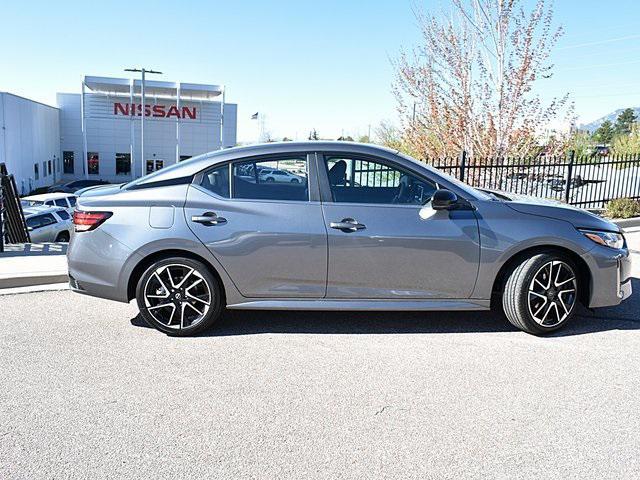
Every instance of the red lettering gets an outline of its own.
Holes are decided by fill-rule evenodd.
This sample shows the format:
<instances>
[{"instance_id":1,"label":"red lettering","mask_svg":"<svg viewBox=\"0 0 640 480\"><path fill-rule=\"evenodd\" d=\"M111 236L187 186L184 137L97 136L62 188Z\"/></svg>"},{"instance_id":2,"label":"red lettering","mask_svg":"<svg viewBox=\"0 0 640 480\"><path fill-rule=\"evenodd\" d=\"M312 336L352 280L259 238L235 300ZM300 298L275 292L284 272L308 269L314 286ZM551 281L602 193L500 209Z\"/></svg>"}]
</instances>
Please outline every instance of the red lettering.
<instances>
[{"instance_id":1,"label":"red lettering","mask_svg":"<svg viewBox=\"0 0 640 480\"><path fill-rule=\"evenodd\" d=\"M118 115L120 111L121 115L129 115L129 104L124 104L124 105L118 102L114 102L114 115Z\"/></svg>"},{"instance_id":2,"label":"red lettering","mask_svg":"<svg viewBox=\"0 0 640 480\"><path fill-rule=\"evenodd\" d=\"M196 118L196 107L191 108L183 106L182 109L182 118L186 118L188 117L195 120Z\"/></svg>"},{"instance_id":3,"label":"red lettering","mask_svg":"<svg viewBox=\"0 0 640 480\"><path fill-rule=\"evenodd\" d=\"M151 116L157 118L171 118L171 117L196 120L197 118L197 107L193 107L183 106L179 109L176 105L167 106L162 104L150 105L146 104L144 107L144 113L145 117ZM141 116L143 109L142 104L113 102L113 115L137 116Z\"/></svg>"},{"instance_id":4,"label":"red lettering","mask_svg":"<svg viewBox=\"0 0 640 480\"><path fill-rule=\"evenodd\" d=\"M180 118L180 113L176 106L175 105L171 105L166 115L166 118L170 118L172 115L178 118Z\"/></svg>"},{"instance_id":5,"label":"red lettering","mask_svg":"<svg viewBox=\"0 0 640 480\"><path fill-rule=\"evenodd\" d=\"M163 105L154 105L153 108L153 117L161 117L161 118L165 117L165 106Z\"/></svg>"}]
</instances>

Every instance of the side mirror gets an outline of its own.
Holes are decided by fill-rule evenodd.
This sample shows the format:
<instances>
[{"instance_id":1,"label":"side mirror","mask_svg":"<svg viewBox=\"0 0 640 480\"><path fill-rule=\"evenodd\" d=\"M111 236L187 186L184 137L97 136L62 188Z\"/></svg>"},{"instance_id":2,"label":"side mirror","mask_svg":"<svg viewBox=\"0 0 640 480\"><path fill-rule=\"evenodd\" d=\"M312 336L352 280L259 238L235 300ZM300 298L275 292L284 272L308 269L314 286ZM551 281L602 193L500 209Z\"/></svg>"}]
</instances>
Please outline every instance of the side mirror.
<instances>
[{"instance_id":1,"label":"side mirror","mask_svg":"<svg viewBox=\"0 0 640 480\"><path fill-rule=\"evenodd\" d=\"M27 227L27 231L31 232L32 230L33 232L33 227Z\"/></svg>"},{"instance_id":2,"label":"side mirror","mask_svg":"<svg viewBox=\"0 0 640 480\"><path fill-rule=\"evenodd\" d=\"M445 189L438 189L434 194L431 201L431 206L433 210L450 210L457 203L458 199L455 193Z\"/></svg>"}]
</instances>

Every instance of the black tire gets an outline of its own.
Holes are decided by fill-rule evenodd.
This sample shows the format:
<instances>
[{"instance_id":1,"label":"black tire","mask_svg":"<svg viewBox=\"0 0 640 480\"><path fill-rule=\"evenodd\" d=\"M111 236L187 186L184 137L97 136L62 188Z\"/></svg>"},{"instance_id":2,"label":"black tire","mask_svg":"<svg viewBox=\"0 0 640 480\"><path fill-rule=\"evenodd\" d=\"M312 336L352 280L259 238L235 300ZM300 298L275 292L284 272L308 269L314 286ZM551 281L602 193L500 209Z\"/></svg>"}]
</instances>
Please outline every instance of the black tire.
<instances>
[{"instance_id":1,"label":"black tire","mask_svg":"<svg viewBox=\"0 0 640 480\"><path fill-rule=\"evenodd\" d=\"M55 240L56 243L68 243L70 239L70 235L69 232L63 231L65 232L60 232L57 236Z\"/></svg>"},{"instance_id":2,"label":"black tire","mask_svg":"<svg viewBox=\"0 0 640 480\"><path fill-rule=\"evenodd\" d=\"M576 266L568 259L560 254L550 252L537 254L523 260L512 271L507 278L502 295L502 305L504 313L511 324L525 332L537 335L541 335L555 331L565 326L575 314L581 287ZM548 281L549 288L545 289L543 284ZM532 289L540 289L536 292L531 292ZM560 270L559 274L554 273L554 267L556 272ZM561 286L555 286L561 282ZM549 265L551 269L549 274Z\"/></svg>"},{"instance_id":3,"label":"black tire","mask_svg":"<svg viewBox=\"0 0 640 480\"><path fill-rule=\"evenodd\" d=\"M267 177L266 180L267 183L271 183L275 182L274 178L272 177Z\"/></svg>"},{"instance_id":4,"label":"black tire","mask_svg":"<svg viewBox=\"0 0 640 480\"><path fill-rule=\"evenodd\" d=\"M297 184L301 182L297 179L295 178L291 180L291 183L295 183Z\"/></svg>"},{"instance_id":5,"label":"black tire","mask_svg":"<svg viewBox=\"0 0 640 480\"><path fill-rule=\"evenodd\" d=\"M197 334L211 328L221 315L223 303L223 295L220 283L207 266L199 261L183 257L172 257L157 261L148 267L139 279L136 289L136 299L142 317L151 327L173 336L188 336ZM188 320L189 315L196 316L194 311L203 313L196 319ZM175 310L171 306L157 307L164 304L174 304ZM174 316L179 311L182 318ZM154 298L147 296L154 292ZM189 269L194 269L188 275ZM193 283L198 283L194 286L189 286ZM165 287L168 295L165 297ZM168 271L171 278L166 276ZM184 272L181 278L180 272ZM206 300L210 301L207 306Z\"/></svg>"}]
</instances>

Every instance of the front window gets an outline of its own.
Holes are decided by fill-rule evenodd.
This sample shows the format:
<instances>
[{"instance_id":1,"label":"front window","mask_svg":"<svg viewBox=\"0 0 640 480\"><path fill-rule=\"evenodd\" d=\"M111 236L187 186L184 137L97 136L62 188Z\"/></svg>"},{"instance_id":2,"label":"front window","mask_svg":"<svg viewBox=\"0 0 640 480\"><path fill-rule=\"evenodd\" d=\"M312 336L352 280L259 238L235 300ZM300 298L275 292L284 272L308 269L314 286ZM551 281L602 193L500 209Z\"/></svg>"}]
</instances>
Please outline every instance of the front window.
<instances>
[{"instance_id":1,"label":"front window","mask_svg":"<svg viewBox=\"0 0 640 480\"><path fill-rule=\"evenodd\" d=\"M88 174L93 175L98 175L99 173L99 153L95 152L88 152L87 154L88 170Z\"/></svg>"},{"instance_id":2,"label":"front window","mask_svg":"<svg viewBox=\"0 0 640 480\"><path fill-rule=\"evenodd\" d=\"M388 165L384 162L365 157L359 158L351 158L343 156L327 156L325 160L333 201L341 203L386 204L410 204L421 205L427 203L437 189L437 185L433 182L424 179L407 170L394 166Z\"/></svg>"},{"instance_id":3,"label":"front window","mask_svg":"<svg viewBox=\"0 0 640 480\"><path fill-rule=\"evenodd\" d=\"M61 199L56 199L54 203L55 203L56 206L67 208L69 206L64 198L59 198Z\"/></svg>"},{"instance_id":4,"label":"front window","mask_svg":"<svg viewBox=\"0 0 640 480\"><path fill-rule=\"evenodd\" d=\"M285 157L259 161L241 161L233 164L233 183L232 198L295 201L305 201L309 200L308 181L308 168L306 156L297 156L293 157ZM277 175L278 171L287 173Z\"/></svg>"},{"instance_id":5,"label":"front window","mask_svg":"<svg viewBox=\"0 0 640 480\"><path fill-rule=\"evenodd\" d=\"M116 153L115 157L116 161L116 175L130 175L131 171L131 157L130 153Z\"/></svg>"}]
</instances>

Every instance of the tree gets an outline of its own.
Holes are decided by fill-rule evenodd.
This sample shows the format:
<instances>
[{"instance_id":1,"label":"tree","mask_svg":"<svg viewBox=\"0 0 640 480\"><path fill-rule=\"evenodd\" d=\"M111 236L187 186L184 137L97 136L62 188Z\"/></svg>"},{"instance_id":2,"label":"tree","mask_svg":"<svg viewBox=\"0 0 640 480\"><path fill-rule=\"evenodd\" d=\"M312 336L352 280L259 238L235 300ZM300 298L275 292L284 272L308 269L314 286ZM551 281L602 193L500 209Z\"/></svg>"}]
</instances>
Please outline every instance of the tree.
<instances>
[{"instance_id":1,"label":"tree","mask_svg":"<svg viewBox=\"0 0 640 480\"><path fill-rule=\"evenodd\" d=\"M633 124L638 120L635 114L634 109L630 108L627 108L617 117L614 129L616 135L627 135L631 133Z\"/></svg>"},{"instance_id":2,"label":"tree","mask_svg":"<svg viewBox=\"0 0 640 480\"><path fill-rule=\"evenodd\" d=\"M369 135L362 135L358 137L357 142L362 143L371 143L371 139L370 139Z\"/></svg>"},{"instance_id":3,"label":"tree","mask_svg":"<svg viewBox=\"0 0 640 480\"><path fill-rule=\"evenodd\" d=\"M595 141L601 144L610 144L615 134L615 130L613 124L608 120L604 120L602 124L594 131L593 137Z\"/></svg>"},{"instance_id":4,"label":"tree","mask_svg":"<svg viewBox=\"0 0 640 480\"><path fill-rule=\"evenodd\" d=\"M617 136L613 139L612 146L613 153L617 155L637 155L640 151L640 128L637 124L633 124L629 134Z\"/></svg>"},{"instance_id":5,"label":"tree","mask_svg":"<svg viewBox=\"0 0 640 480\"><path fill-rule=\"evenodd\" d=\"M337 138L337 141L348 141L352 142L355 140L350 136L344 136L344 135Z\"/></svg>"},{"instance_id":6,"label":"tree","mask_svg":"<svg viewBox=\"0 0 640 480\"><path fill-rule=\"evenodd\" d=\"M315 128L310 132L308 139L309 140L319 140L319 137L317 132Z\"/></svg>"},{"instance_id":7,"label":"tree","mask_svg":"<svg viewBox=\"0 0 640 480\"><path fill-rule=\"evenodd\" d=\"M568 96L556 99L545 105L532 88L541 81L551 77L552 66L548 62L550 52L562 32L552 27L552 11L547 0L538 0L531 12L524 9L525 0L452 0L452 13L443 16L421 13L417 16L422 35L421 44L410 53L403 52L395 63L396 77L394 88L401 120L401 129L408 145L423 156L446 156L465 150L471 155L484 157L528 154L537 148L537 137L542 128L557 118L568 105Z\"/></svg>"}]
</instances>

